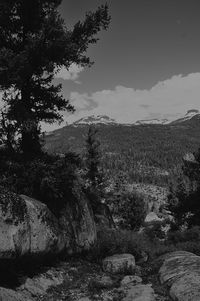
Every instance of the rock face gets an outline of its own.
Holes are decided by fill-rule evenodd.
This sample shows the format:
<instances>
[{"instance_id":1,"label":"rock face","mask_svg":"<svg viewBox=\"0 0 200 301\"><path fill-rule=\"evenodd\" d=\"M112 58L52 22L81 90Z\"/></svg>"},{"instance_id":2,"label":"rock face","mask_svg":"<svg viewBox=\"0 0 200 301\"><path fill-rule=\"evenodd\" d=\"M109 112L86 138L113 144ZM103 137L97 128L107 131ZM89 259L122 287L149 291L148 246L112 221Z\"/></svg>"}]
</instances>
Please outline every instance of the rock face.
<instances>
[{"instance_id":1,"label":"rock face","mask_svg":"<svg viewBox=\"0 0 200 301\"><path fill-rule=\"evenodd\" d=\"M7 193L1 193L0 198L0 243L0 258L3 259L13 258L18 255L16 254L23 255L29 252L30 248L30 240L29 223L27 217L27 211L26 204L24 200L18 196L14 194L5 192Z\"/></svg>"},{"instance_id":2,"label":"rock face","mask_svg":"<svg viewBox=\"0 0 200 301\"><path fill-rule=\"evenodd\" d=\"M51 212L46 205L36 200L23 195L19 196L15 194L7 192L3 193L1 191L0 198L0 259L13 259L28 255L36 256L50 254L56 254L65 250L69 253L78 252L84 250L88 250L95 241L96 237L96 229L92 213L85 199L82 199L78 205L74 208L68 204L62 218L62 228L56 217Z\"/></svg>"},{"instance_id":3,"label":"rock face","mask_svg":"<svg viewBox=\"0 0 200 301\"><path fill-rule=\"evenodd\" d=\"M21 198L25 201L27 213L27 221L29 225L29 229L30 249L31 254L43 254L57 253L63 250L65 245L63 240L63 236L60 230L57 219L55 217L49 210L46 205L36 200L23 195L22 194Z\"/></svg>"},{"instance_id":4,"label":"rock face","mask_svg":"<svg viewBox=\"0 0 200 301\"><path fill-rule=\"evenodd\" d=\"M79 204L74 206L67 204L65 209L62 211L60 221L64 235L65 247L68 253L79 252L86 250L89 250L91 246L95 244L97 234L96 233L96 227L92 211L87 201L83 198L79 202Z\"/></svg>"},{"instance_id":5,"label":"rock face","mask_svg":"<svg viewBox=\"0 0 200 301\"><path fill-rule=\"evenodd\" d=\"M181 251L179 252L175 252L168 254L165 258L164 262L159 271L161 283L167 284L170 288L170 294L173 300L182 301L195 301L200 300L200 257L188 252Z\"/></svg>"},{"instance_id":6,"label":"rock face","mask_svg":"<svg viewBox=\"0 0 200 301\"><path fill-rule=\"evenodd\" d=\"M127 275L133 273L133 272L135 268L135 259L133 255L129 254L118 254L105 258L103 261L103 270L106 272L113 274L125 274Z\"/></svg>"},{"instance_id":7,"label":"rock face","mask_svg":"<svg viewBox=\"0 0 200 301\"><path fill-rule=\"evenodd\" d=\"M61 272L57 271L53 269L51 269L46 272L37 276L32 277L34 278L27 278L24 284L23 284L14 290L5 288L0 288L0 300L3 301L28 301L41 300L42 297L47 294L48 289L59 285L63 283L65 275Z\"/></svg>"}]
</instances>

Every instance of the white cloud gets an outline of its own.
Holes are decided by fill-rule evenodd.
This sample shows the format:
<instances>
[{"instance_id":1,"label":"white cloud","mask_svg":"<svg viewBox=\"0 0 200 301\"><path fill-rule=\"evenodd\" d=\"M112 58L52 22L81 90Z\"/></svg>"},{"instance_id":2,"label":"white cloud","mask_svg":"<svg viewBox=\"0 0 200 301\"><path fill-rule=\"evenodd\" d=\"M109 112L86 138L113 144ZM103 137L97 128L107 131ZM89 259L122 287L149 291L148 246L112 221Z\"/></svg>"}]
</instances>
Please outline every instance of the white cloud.
<instances>
[{"instance_id":1,"label":"white cloud","mask_svg":"<svg viewBox=\"0 0 200 301\"><path fill-rule=\"evenodd\" d=\"M149 90L136 90L133 88L129 88L122 86L118 86L113 90L104 90L93 93L90 95L86 93L82 94L75 92L71 93L72 102L77 111L73 116L67 117L67 121L71 121L80 118L89 114L106 114L111 117L116 119L117 121L126 123L133 122L139 119L162 118L174 119L186 113L187 110L192 109L200 109L200 73L193 73L186 76L176 75L171 78L161 82L159 82Z\"/></svg>"},{"instance_id":2,"label":"white cloud","mask_svg":"<svg viewBox=\"0 0 200 301\"><path fill-rule=\"evenodd\" d=\"M66 67L62 67L60 71L56 74L56 78L57 78L65 80L69 80L77 82L75 83L80 83L76 80L79 78L79 74L85 69L83 67L76 65L78 64L73 63L69 68L69 69L64 68Z\"/></svg>"}]
</instances>

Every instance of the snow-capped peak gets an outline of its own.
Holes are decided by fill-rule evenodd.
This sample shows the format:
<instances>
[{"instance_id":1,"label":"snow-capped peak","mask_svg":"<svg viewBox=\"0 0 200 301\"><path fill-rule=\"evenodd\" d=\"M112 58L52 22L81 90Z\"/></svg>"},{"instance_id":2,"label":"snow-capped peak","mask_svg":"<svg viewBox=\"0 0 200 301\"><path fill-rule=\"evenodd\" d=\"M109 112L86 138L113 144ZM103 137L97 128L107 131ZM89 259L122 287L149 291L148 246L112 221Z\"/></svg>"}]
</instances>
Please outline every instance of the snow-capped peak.
<instances>
[{"instance_id":1,"label":"snow-capped peak","mask_svg":"<svg viewBox=\"0 0 200 301\"><path fill-rule=\"evenodd\" d=\"M142 125L157 124L161 124L163 125L168 123L170 122L166 119L148 119L146 120L139 120L135 122L135 125Z\"/></svg>"},{"instance_id":2,"label":"snow-capped peak","mask_svg":"<svg viewBox=\"0 0 200 301\"><path fill-rule=\"evenodd\" d=\"M84 117L74 122L73 125L77 126L78 125L84 125L99 124L103 124L108 125L113 124L117 124L115 120L105 115L93 115L85 117Z\"/></svg>"},{"instance_id":3,"label":"snow-capped peak","mask_svg":"<svg viewBox=\"0 0 200 301\"><path fill-rule=\"evenodd\" d=\"M178 119L171 122L171 124L176 124L192 119L196 116L198 118L200 117L200 113L199 110L195 109L190 109L192 110L188 110L186 114L182 117Z\"/></svg>"},{"instance_id":4,"label":"snow-capped peak","mask_svg":"<svg viewBox=\"0 0 200 301\"><path fill-rule=\"evenodd\" d=\"M191 118L196 115L200 113L199 110L193 109L190 110L189 109L185 115L185 118Z\"/></svg>"}]
</instances>

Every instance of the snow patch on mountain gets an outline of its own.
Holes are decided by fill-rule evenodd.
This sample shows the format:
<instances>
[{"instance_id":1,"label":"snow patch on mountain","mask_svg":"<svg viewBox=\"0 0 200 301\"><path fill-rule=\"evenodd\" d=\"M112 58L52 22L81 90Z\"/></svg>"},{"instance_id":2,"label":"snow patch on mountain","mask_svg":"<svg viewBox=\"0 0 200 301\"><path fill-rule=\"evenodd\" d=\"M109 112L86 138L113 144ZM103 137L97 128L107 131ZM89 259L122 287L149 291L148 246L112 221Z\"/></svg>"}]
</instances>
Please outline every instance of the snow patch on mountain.
<instances>
[{"instance_id":1,"label":"snow patch on mountain","mask_svg":"<svg viewBox=\"0 0 200 301\"><path fill-rule=\"evenodd\" d=\"M200 111L195 109L190 109L192 110L188 110L186 114L182 117L178 119L171 122L171 124L175 124L182 123L182 122L190 120L194 118L199 118L200 120Z\"/></svg>"},{"instance_id":2,"label":"snow patch on mountain","mask_svg":"<svg viewBox=\"0 0 200 301\"><path fill-rule=\"evenodd\" d=\"M114 119L109 117L105 115L92 115L90 116L84 117L78 120L73 123L74 126L83 125L99 124L110 125L116 125L117 123Z\"/></svg>"},{"instance_id":3,"label":"snow patch on mountain","mask_svg":"<svg viewBox=\"0 0 200 301\"><path fill-rule=\"evenodd\" d=\"M148 120L139 120L134 123L136 125L147 125L151 124L149 125L156 124L163 124L163 125L168 123L170 122L166 119L148 119L150 120L146 119Z\"/></svg>"}]
</instances>

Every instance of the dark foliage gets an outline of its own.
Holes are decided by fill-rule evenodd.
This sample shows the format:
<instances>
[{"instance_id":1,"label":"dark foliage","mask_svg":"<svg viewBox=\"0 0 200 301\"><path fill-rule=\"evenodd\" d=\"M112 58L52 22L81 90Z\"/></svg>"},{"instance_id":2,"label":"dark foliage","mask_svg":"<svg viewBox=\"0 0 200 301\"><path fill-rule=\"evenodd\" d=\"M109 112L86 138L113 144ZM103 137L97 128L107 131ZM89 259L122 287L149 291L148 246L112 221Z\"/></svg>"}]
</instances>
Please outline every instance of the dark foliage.
<instances>
[{"instance_id":1,"label":"dark foliage","mask_svg":"<svg viewBox=\"0 0 200 301\"><path fill-rule=\"evenodd\" d=\"M72 63L84 66L90 66L92 63L86 55L86 51L89 45L97 42L96 34L103 29L107 29L110 21L108 13L108 8L106 5L98 8L96 12L91 12L87 13L84 21L76 23L73 29L68 29L65 24L58 11L58 7L62 1L60 0L31 0L27 1L21 0L0 0L0 89L4 92L3 99L6 105L4 109L4 115L9 122L13 127L14 132L20 137L19 144L20 148L26 157L32 157L39 154L41 150L41 145L39 137L41 131L40 124L41 121L50 123L63 120L60 112L64 110L74 111L68 100L64 99L61 93L62 86L53 84L53 80L56 74L62 67L69 68ZM9 145L13 147L13 140L10 140Z\"/></svg>"},{"instance_id":2,"label":"dark foliage","mask_svg":"<svg viewBox=\"0 0 200 301\"><path fill-rule=\"evenodd\" d=\"M143 197L140 195L136 193L132 192L122 192L118 198L119 199L118 206L118 213L122 219L121 222L121 227L133 230L139 230L143 223L147 213L147 207Z\"/></svg>"},{"instance_id":3,"label":"dark foliage","mask_svg":"<svg viewBox=\"0 0 200 301\"><path fill-rule=\"evenodd\" d=\"M30 161L24 161L22 157L19 156L13 160L1 157L0 167L1 165L0 174L1 178L0 185L18 194L24 194L37 199L47 204L51 211L58 215L60 211L64 208L66 203L70 202L75 205L78 201L82 192L83 195L83 184L80 175L81 160L76 154L68 153L63 157L51 156L43 154L40 158Z\"/></svg>"},{"instance_id":4,"label":"dark foliage","mask_svg":"<svg viewBox=\"0 0 200 301\"><path fill-rule=\"evenodd\" d=\"M126 175L129 182L137 182L148 183L167 186L180 171L182 163L182 158L185 153L192 152L199 147L200 133L199 129L200 125L199 121L196 123L173 125L127 126L123 125L98 125L98 138L101 144L102 156L102 161L104 169L109 176L116 181L119 173L123 172ZM55 131L50 135L45 138L45 149L50 152L64 153L68 150L75 151L79 153L84 153L84 136L88 130L88 126L68 126Z\"/></svg>"},{"instance_id":5,"label":"dark foliage","mask_svg":"<svg viewBox=\"0 0 200 301\"><path fill-rule=\"evenodd\" d=\"M93 208L94 212L103 199L105 199L105 192L106 182L102 167L102 163L101 161L102 157L100 149L100 143L97 138L98 131L97 131L95 127L91 126L90 125L86 139L86 148L85 161L84 159L85 164L85 168L86 170L84 178L85 178L85 190L88 197Z\"/></svg>"},{"instance_id":6,"label":"dark foliage","mask_svg":"<svg viewBox=\"0 0 200 301\"><path fill-rule=\"evenodd\" d=\"M178 228L182 226L189 227L189 228L194 225L200 225L200 205L199 201L200 195L200 150L194 154L191 160L185 159L183 162L183 170L182 177L180 177L175 185L171 187L170 193L168 197L168 202L167 207L172 213L174 217L174 228Z\"/></svg>"}]
</instances>

